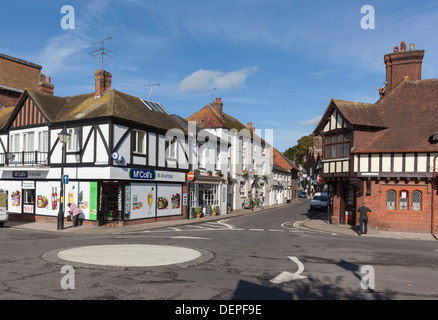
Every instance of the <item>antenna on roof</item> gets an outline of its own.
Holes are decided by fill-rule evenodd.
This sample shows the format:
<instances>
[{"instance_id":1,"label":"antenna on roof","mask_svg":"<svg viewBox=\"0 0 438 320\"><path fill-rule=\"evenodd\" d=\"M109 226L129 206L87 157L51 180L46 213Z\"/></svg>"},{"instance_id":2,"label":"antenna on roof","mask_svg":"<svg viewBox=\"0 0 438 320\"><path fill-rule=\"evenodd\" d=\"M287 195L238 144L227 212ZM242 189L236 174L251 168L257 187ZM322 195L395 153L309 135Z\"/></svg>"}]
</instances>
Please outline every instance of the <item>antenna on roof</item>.
<instances>
[{"instance_id":1,"label":"antenna on roof","mask_svg":"<svg viewBox=\"0 0 438 320\"><path fill-rule=\"evenodd\" d=\"M214 97L213 93L214 95L214 92L218 89L215 87L210 90L211 94L211 99L213 102Z\"/></svg>"},{"instance_id":2,"label":"antenna on roof","mask_svg":"<svg viewBox=\"0 0 438 320\"><path fill-rule=\"evenodd\" d=\"M107 49L105 49L103 45L106 40L112 39L112 37L110 36L105 39L98 41L90 45L92 45L93 46L99 44L100 44L100 47L97 49L89 53L88 54L101 60L101 69L103 70L104 55L109 55L107 56L112 57L108 54L116 54L111 51ZM98 57L99 55L100 57L100 58Z\"/></svg>"},{"instance_id":3,"label":"antenna on roof","mask_svg":"<svg viewBox=\"0 0 438 320\"><path fill-rule=\"evenodd\" d=\"M153 84L143 85L145 86L149 86L151 87L150 90L148 98L149 101L150 99L150 95L151 97L152 90L154 86L160 86L160 83L156 83L158 84Z\"/></svg>"}]
</instances>

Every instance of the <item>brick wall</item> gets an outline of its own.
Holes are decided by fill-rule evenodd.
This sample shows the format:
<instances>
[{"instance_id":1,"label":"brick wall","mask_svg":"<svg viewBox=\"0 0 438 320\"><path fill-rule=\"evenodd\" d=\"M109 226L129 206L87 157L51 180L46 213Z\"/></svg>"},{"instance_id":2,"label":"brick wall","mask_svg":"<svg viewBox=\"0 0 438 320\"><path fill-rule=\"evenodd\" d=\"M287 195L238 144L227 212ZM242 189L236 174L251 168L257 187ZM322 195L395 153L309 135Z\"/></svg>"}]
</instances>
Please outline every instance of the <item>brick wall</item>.
<instances>
[{"instance_id":1,"label":"brick wall","mask_svg":"<svg viewBox=\"0 0 438 320\"><path fill-rule=\"evenodd\" d=\"M398 84L403 78L407 76L412 80L421 80L422 66L422 60L424 56L424 50L406 50L406 44L402 41L399 52L399 47L395 47L393 53L387 54L385 55L384 59L386 66L386 74L387 90L390 90Z\"/></svg>"},{"instance_id":2,"label":"brick wall","mask_svg":"<svg viewBox=\"0 0 438 320\"><path fill-rule=\"evenodd\" d=\"M1 57L0 58L0 85L11 87L16 89L23 90L26 88L36 90L38 87L38 83L40 80L40 69L35 67L30 64L25 64L15 61Z\"/></svg>"},{"instance_id":3,"label":"brick wall","mask_svg":"<svg viewBox=\"0 0 438 320\"><path fill-rule=\"evenodd\" d=\"M417 182L415 181L379 181L373 180L369 185L371 189L371 195L367 195L366 181L364 181L364 195L356 200L358 208L364 202L373 211L369 215L369 220L368 227L381 230L388 230L406 232L414 232L429 233L431 230L431 205L432 189L431 184L424 181ZM386 207L386 198L388 190L394 190L396 193L396 210L388 210ZM421 211L412 210L412 192L417 190L421 191L422 195L421 207ZM401 191L406 191L408 196L408 210L400 210L399 205L400 195ZM435 194L435 212L437 212L438 206L438 196ZM438 230L438 225L435 220L435 230ZM356 223L358 224L359 221L357 216Z\"/></svg>"},{"instance_id":4,"label":"brick wall","mask_svg":"<svg viewBox=\"0 0 438 320\"><path fill-rule=\"evenodd\" d=\"M21 95L21 93L15 92L13 91L0 89L0 108L3 107L11 107L15 106L19 99Z\"/></svg>"}]
</instances>

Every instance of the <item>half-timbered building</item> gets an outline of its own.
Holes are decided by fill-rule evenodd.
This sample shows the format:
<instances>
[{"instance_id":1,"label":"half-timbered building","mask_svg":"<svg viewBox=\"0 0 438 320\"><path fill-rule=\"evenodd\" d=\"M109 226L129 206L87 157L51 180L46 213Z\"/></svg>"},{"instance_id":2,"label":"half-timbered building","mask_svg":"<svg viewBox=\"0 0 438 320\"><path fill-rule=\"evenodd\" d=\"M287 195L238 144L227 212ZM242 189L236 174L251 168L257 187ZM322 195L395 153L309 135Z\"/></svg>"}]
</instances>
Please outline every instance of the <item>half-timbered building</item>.
<instances>
[{"instance_id":1,"label":"half-timbered building","mask_svg":"<svg viewBox=\"0 0 438 320\"><path fill-rule=\"evenodd\" d=\"M176 139L166 139L167 132L172 128L187 134L185 130L160 104L123 93L111 88L111 73L99 69L95 74L95 92L71 97L60 97L53 95L53 91L25 89L18 102L14 108L0 109L0 189L8 194L8 211L19 219L36 220L56 220L59 211L61 178L61 167L64 166L65 182L65 203L76 203L83 212L85 220L96 225L115 221L122 222L156 221L164 219L183 219L187 214L183 197L187 194L186 175L189 169L186 150ZM70 135L63 154L58 134L65 128ZM64 212L69 212L66 205Z\"/></svg>"},{"instance_id":2,"label":"half-timbered building","mask_svg":"<svg viewBox=\"0 0 438 320\"><path fill-rule=\"evenodd\" d=\"M435 186L432 181L436 171L435 162L438 152L435 133L437 129L436 115L438 111L438 79L421 80L421 66L424 50L416 50L412 44L410 50L406 51L406 45L402 41L401 50L396 46L394 52L384 56L387 72L386 87L380 89L380 98L375 104L361 103L332 99L314 133L323 137L323 178L333 189L333 205L332 222L337 223L348 223L357 226L358 220L356 212L363 202L371 209L369 224L374 229L419 232L435 232L437 225L433 208L437 206Z\"/></svg>"}]
</instances>

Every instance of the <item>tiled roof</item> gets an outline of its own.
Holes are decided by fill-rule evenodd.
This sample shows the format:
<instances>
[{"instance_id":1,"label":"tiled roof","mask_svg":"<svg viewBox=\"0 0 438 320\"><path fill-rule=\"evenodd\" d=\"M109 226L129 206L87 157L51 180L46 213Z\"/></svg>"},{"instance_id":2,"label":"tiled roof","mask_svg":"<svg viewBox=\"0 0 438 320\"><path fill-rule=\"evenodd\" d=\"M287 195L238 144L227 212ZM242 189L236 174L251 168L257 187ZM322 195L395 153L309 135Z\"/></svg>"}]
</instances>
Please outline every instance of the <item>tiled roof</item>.
<instances>
[{"instance_id":1,"label":"tiled roof","mask_svg":"<svg viewBox=\"0 0 438 320\"><path fill-rule=\"evenodd\" d=\"M197 125L203 128L225 128L230 130L235 129L238 131L248 128L238 120L231 116L225 113L219 115L211 106L207 105L206 106L186 119L189 121L196 121Z\"/></svg>"},{"instance_id":2,"label":"tiled roof","mask_svg":"<svg viewBox=\"0 0 438 320\"><path fill-rule=\"evenodd\" d=\"M372 104L357 102L346 101L335 99L332 100L336 106L349 123L353 125L357 125L377 127L386 127L386 126L382 118L382 110L377 107L376 105Z\"/></svg>"},{"instance_id":3,"label":"tiled roof","mask_svg":"<svg viewBox=\"0 0 438 320\"><path fill-rule=\"evenodd\" d=\"M95 119L103 117L114 117L135 122L160 129L168 130L174 128L181 129L185 134L187 130L176 121L170 115L151 110L137 97L120 92L114 89L110 89L104 94L100 98L96 99L94 93L67 97L59 97L34 90L26 90L32 98L37 104L44 116L52 123L62 123L72 121L91 119Z\"/></svg>"},{"instance_id":4,"label":"tiled roof","mask_svg":"<svg viewBox=\"0 0 438 320\"><path fill-rule=\"evenodd\" d=\"M386 95L375 104L375 108L379 109L379 115L388 128L380 130L373 134L371 139L354 150L354 152L398 152L435 151L438 149L437 145L429 143L429 138L437 131L438 125L436 116L438 112L438 79L430 80L405 80Z\"/></svg>"}]
</instances>

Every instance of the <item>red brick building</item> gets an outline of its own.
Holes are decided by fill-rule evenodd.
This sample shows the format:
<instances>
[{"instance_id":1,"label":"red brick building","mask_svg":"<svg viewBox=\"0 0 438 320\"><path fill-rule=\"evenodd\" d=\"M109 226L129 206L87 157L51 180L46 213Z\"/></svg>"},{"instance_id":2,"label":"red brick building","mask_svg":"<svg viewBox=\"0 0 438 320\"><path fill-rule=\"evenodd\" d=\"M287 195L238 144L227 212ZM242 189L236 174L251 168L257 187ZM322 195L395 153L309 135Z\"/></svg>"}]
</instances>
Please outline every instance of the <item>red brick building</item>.
<instances>
[{"instance_id":1,"label":"red brick building","mask_svg":"<svg viewBox=\"0 0 438 320\"><path fill-rule=\"evenodd\" d=\"M424 50L416 50L412 44L410 50L406 51L406 46L403 41L400 48L395 47L394 52L385 55L384 59L386 66L386 86L380 89L380 99L373 104L337 100L332 99L314 133L323 137L323 178L333 189L333 204L332 223L341 223L358 224L357 209L364 201L371 210L369 226L376 229L411 232L436 233L438 229L436 213L438 206L436 189L433 180L435 173L434 165L438 152L438 124L436 120L438 109L438 79L421 80L421 68Z\"/></svg>"},{"instance_id":2,"label":"red brick building","mask_svg":"<svg viewBox=\"0 0 438 320\"><path fill-rule=\"evenodd\" d=\"M40 82L45 80L45 76L41 74L42 67L36 64L0 53L0 108L7 107L12 107L16 105L24 89L37 90Z\"/></svg>"}]
</instances>

